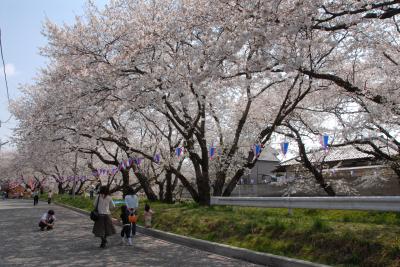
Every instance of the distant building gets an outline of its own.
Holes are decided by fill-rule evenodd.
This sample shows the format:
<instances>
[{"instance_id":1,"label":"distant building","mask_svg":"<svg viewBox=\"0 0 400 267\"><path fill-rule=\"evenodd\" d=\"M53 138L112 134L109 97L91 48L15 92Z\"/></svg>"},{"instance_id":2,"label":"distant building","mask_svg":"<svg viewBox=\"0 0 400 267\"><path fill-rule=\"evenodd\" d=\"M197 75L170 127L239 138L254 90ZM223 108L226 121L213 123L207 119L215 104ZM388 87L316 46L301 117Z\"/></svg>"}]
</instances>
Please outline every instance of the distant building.
<instances>
[{"instance_id":1,"label":"distant building","mask_svg":"<svg viewBox=\"0 0 400 267\"><path fill-rule=\"evenodd\" d=\"M390 167L378 160L372 155L367 152L374 151L368 144L361 144L356 147L352 145L347 145L334 147L330 147L327 151L321 150L312 151L306 155L313 164L322 164L323 171L331 176L339 176L337 175L346 176L347 175L352 177L372 174L381 169L390 169ZM302 164L299 157L297 157L286 161L282 162L279 168L274 172L280 173L283 176L296 176L298 172L298 167ZM379 140L375 140L373 143L383 150L387 150L387 154L394 155L399 154L396 150Z\"/></svg>"},{"instance_id":2,"label":"distant building","mask_svg":"<svg viewBox=\"0 0 400 267\"><path fill-rule=\"evenodd\" d=\"M280 161L277 157L277 151L270 147L265 147L262 151L255 165L251 170L250 174L245 175L240 179L239 184L264 184L276 181L276 177L273 172L279 165Z\"/></svg>"},{"instance_id":3,"label":"distant building","mask_svg":"<svg viewBox=\"0 0 400 267\"><path fill-rule=\"evenodd\" d=\"M356 190L359 195L400 195L400 187L399 178L389 166L383 162L376 159L373 155L366 153L373 150L368 144L357 145L358 149L352 145L347 145L335 147L330 147L328 151L320 150L312 151L307 155L312 163L322 165L322 171L327 182L344 181L350 186ZM259 171L261 167L254 167L249 176L243 178L243 182L238 185L234 193L235 196L281 196L287 187L287 182L294 181L302 177L312 175L302 165L299 157L295 157L279 164L275 162L276 169L271 170L270 166L274 164L270 161L257 163L262 166L267 165L268 171ZM381 140L375 140L374 144L383 149L390 155L398 155L397 150ZM313 194L299 191L294 195L326 195L322 190ZM267 178L263 180L263 176Z\"/></svg>"},{"instance_id":4,"label":"distant building","mask_svg":"<svg viewBox=\"0 0 400 267\"><path fill-rule=\"evenodd\" d=\"M261 196L264 194L268 194L268 188L266 185L276 182L277 180L276 174L274 172L280 163L279 159L277 157L278 154L276 150L269 146L266 146L262 151L255 165L251 170L249 174L244 175L240 180L234 191L232 192L232 196Z\"/></svg>"}]
</instances>

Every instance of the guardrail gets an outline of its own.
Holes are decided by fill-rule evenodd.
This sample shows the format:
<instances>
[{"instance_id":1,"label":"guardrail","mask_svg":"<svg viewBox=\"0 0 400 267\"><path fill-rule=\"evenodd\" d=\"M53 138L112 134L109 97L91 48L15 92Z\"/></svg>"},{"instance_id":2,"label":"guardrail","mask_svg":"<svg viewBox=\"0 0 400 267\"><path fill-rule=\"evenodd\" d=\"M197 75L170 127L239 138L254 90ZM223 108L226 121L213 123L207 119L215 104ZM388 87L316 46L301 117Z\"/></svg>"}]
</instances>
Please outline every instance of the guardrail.
<instances>
[{"instance_id":1,"label":"guardrail","mask_svg":"<svg viewBox=\"0 0 400 267\"><path fill-rule=\"evenodd\" d=\"M296 208L319 209L357 210L384 211L400 211L400 196L378 196L374 197L367 196L363 197L211 197L211 205L227 205L238 206L259 207L282 208L289 208L287 209Z\"/></svg>"}]
</instances>

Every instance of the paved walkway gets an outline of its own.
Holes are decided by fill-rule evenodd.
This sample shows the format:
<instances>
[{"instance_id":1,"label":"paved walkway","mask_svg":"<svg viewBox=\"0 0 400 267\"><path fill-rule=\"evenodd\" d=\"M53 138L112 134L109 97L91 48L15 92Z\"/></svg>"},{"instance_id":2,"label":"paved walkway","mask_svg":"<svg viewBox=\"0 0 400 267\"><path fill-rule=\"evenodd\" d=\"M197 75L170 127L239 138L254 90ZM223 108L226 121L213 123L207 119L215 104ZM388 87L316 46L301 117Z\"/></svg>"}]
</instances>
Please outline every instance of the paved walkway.
<instances>
[{"instance_id":1,"label":"paved walkway","mask_svg":"<svg viewBox=\"0 0 400 267\"><path fill-rule=\"evenodd\" d=\"M133 247L121 246L119 234L112 236L109 241L109 247L105 249L99 249L99 239L94 237L91 231L92 223L88 217L60 206L50 205L55 211L57 219L55 229L51 231L40 231L38 225L41 215L49 209L48 203L40 202L38 206L34 207L31 201L21 200L0 200L0 267L17 266L97 266L119 266L123 267L132 266L214 266L258 266L249 263L174 244L139 234L135 237ZM120 227L116 227L118 233Z\"/></svg>"}]
</instances>

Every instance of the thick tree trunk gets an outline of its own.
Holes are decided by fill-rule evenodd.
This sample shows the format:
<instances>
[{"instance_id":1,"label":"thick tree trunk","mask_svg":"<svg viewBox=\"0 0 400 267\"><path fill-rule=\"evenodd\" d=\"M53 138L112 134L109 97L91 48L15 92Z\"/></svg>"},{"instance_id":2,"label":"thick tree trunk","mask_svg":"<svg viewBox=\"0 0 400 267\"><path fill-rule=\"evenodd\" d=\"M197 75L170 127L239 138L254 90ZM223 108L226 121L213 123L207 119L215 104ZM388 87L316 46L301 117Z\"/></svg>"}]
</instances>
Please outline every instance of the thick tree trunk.
<instances>
[{"instance_id":1,"label":"thick tree trunk","mask_svg":"<svg viewBox=\"0 0 400 267\"><path fill-rule=\"evenodd\" d=\"M63 189L62 183L58 183L58 194L64 194L65 192L64 187Z\"/></svg>"},{"instance_id":2,"label":"thick tree trunk","mask_svg":"<svg viewBox=\"0 0 400 267\"><path fill-rule=\"evenodd\" d=\"M197 138L200 144L201 150L201 157L195 152L193 152L194 147L193 146L193 142L187 142L187 145L189 153L189 157L193 165L195 172L195 180L197 188L197 193L196 191L197 198L193 197L192 191L190 192L194 200L201 205L210 205L210 198L211 190L209 182L208 163L208 153L207 146L205 142L204 135L197 134ZM189 189L185 183L185 181L181 179L182 183L188 190L190 189L194 190L191 184ZM176 175L179 173L175 173Z\"/></svg>"},{"instance_id":3,"label":"thick tree trunk","mask_svg":"<svg viewBox=\"0 0 400 267\"><path fill-rule=\"evenodd\" d=\"M223 188L225 183L226 177L226 172L220 171L219 170L216 174L216 179L213 185L213 196L221 196L223 192Z\"/></svg>"},{"instance_id":4,"label":"thick tree trunk","mask_svg":"<svg viewBox=\"0 0 400 267\"><path fill-rule=\"evenodd\" d=\"M304 145L303 144L301 149L300 147L300 153L303 163L303 164L312 174L313 175L317 182L326 193L330 196L335 196L336 194L334 190L331 186L326 183L321 171L316 168L309 160L305 153Z\"/></svg>"},{"instance_id":5,"label":"thick tree trunk","mask_svg":"<svg viewBox=\"0 0 400 267\"><path fill-rule=\"evenodd\" d=\"M175 189L177 188L179 179L175 176L174 180L173 178L172 187L172 200L174 204L176 197L175 199L176 194L175 193Z\"/></svg>"},{"instance_id":6,"label":"thick tree trunk","mask_svg":"<svg viewBox=\"0 0 400 267\"><path fill-rule=\"evenodd\" d=\"M164 191L164 187L165 181L157 183L159 188L159 194L158 192L159 198L160 201L164 201L165 198L163 197L165 196Z\"/></svg>"},{"instance_id":7,"label":"thick tree trunk","mask_svg":"<svg viewBox=\"0 0 400 267\"><path fill-rule=\"evenodd\" d=\"M196 172L196 181L199 197L199 205L210 205L211 189L210 185L209 172L209 159L208 148L205 135L206 131L205 123L206 119L205 108L204 104L202 102L200 112L201 116L200 123L199 132L195 132L196 137L201 149L201 158L194 154L190 152L190 158L194 164ZM202 96L204 99L205 101L205 96Z\"/></svg>"},{"instance_id":8,"label":"thick tree trunk","mask_svg":"<svg viewBox=\"0 0 400 267\"><path fill-rule=\"evenodd\" d=\"M391 164L392 171L393 170L397 176L398 183L400 184L400 165L396 162L397 163Z\"/></svg>"},{"instance_id":9,"label":"thick tree trunk","mask_svg":"<svg viewBox=\"0 0 400 267\"><path fill-rule=\"evenodd\" d=\"M334 190L331 186L326 183L323 177L321 172L317 170L311 169L313 168L308 168L313 174L318 183L325 192L330 196L336 196L336 194Z\"/></svg>"},{"instance_id":10,"label":"thick tree trunk","mask_svg":"<svg viewBox=\"0 0 400 267\"><path fill-rule=\"evenodd\" d=\"M240 178L243 176L244 172L244 168L242 168L238 170L229 182L224 191L222 195L227 197L231 195L237 184Z\"/></svg>"},{"instance_id":11,"label":"thick tree trunk","mask_svg":"<svg viewBox=\"0 0 400 267\"><path fill-rule=\"evenodd\" d=\"M210 196L211 190L209 182L208 169L207 163L204 163L204 158L201 163L201 170L200 167L199 161L191 159L194 164L196 177L196 181L198 196L198 200L197 202L201 205L210 205Z\"/></svg>"},{"instance_id":12,"label":"thick tree trunk","mask_svg":"<svg viewBox=\"0 0 400 267\"><path fill-rule=\"evenodd\" d=\"M76 189L75 194L78 194L79 196L81 189L82 191L82 188L84 184L84 182L80 182L80 184L78 188Z\"/></svg>"},{"instance_id":13,"label":"thick tree trunk","mask_svg":"<svg viewBox=\"0 0 400 267\"><path fill-rule=\"evenodd\" d=\"M251 169L254 167L257 161L258 157L254 158L254 153L251 149L248 154L247 161L247 162L243 167L236 171L236 172L232 178L229 182L222 194L224 196L230 196L235 188L239 180L243 175L246 168Z\"/></svg>"},{"instance_id":14,"label":"thick tree trunk","mask_svg":"<svg viewBox=\"0 0 400 267\"><path fill-rule=\"evenodd\" d=\"M169 170L176 175L176 176L181 182L184 188L189 191L189 192L191 196L194 201L199 202L199 197L198 193L192 185L186 178L186 177L182 175L179 171L171 167Z\"/></svg>"},{"instance_id":15,"label":"thick tree trunk","mask_svg":"<svg viewBox=\"0 0 400 267\"><path fill-rule=\"evenodd\" d=\"M209 179L201 178L200 178L197 184L198 187L199 197L198 203L201 205L210 205L210 186L207 180Z\"/></svg>"},{"instance_id":16,"label":"thick tree trunk","mask_svg":"<svg viewBox=\"0 0 400 267\"><path fill-rule=\"evenodd\" d=\"M326 193L330 196L336 196L336 194L333 188L325 182L324 178L322 174L322 171L312 164L307 155L307 153L299 131L296 128L289 124L285 125L295 134L297 143L299 148L299 153L302 160L302 162L305 168L309 170L315 178L317 182Z\"/></svg>"},{"instance_id":17,"label":"thick tree trunk","mask_svg":"<svg viewBox=\"0 0 400 267\"><path fill-rule=\"evenodd\" d=\"M139 182L145 193L147 198L151 201L155 201L158 199L157 196L151 187L147 177L142 174L138 171L136 169L135 174L137 178L138 178Z\"/></svg>"},{"instance_id":18,"label":"thick tree trunk","mask_svg":"<svg viewBox=\"0 0 400 267\"><path fill-rule=\"evenodd\" d=\"M172 173L170 171L166 171L165 175L166 187L164 201L167 203L173 203L173 190L174 190L172 182Z\"/></svg>"},{"instance_id":19,"label":"thick tree trunk","mask_svg":"<svg viewBox=\"0 0 400 267\"><path fill-rule=\"evenodd\" d=\"M127 194L130 187L129 182L129 177L130 179L129 173L129 169L126 169L121 171L122 175L122 190L123 196L124 198Z\"/></svg>"},{"instance_id":20,"label":"thick tree trunk","mask_svg":"<svg viewBox=\"0 0 400 267\"><path fill-rule=\"evenodd\" d=\"M199 163L200 170L196 171L196 182L198 190L199 198L199 205L210 205L211 195L211 191L209 173L209 159L207 143L206 144L204 134L197 136L201 149L201 159L195 158L196 157L191 158L193 163L193 159L198 160L198 165ZM205 133L204 127L204 123L202 120L201 127Z\"/></svg>"}]
</instances>

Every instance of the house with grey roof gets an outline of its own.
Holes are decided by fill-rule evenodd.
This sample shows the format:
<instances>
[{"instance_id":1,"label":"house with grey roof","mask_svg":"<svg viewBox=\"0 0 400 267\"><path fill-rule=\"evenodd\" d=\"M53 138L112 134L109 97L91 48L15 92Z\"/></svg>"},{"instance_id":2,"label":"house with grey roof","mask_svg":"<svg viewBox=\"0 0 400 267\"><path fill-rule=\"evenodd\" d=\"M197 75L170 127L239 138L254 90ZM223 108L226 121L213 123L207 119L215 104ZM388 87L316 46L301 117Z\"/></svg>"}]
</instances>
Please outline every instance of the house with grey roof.
<instances>
[{"instance_id":1,"label":"house with grey roof","mask_svg":"<svg viewBox=\"0 0 400 267\"><path fill-rule=\"evenodd\" d=\"M277 178L274 172L280 163L279 159L277 158L278 152L270 146L266 146L262 151L254 167L250 171L250 172L242 176L238 184L235 189L232 193L232 196L262 196L271 194L276 195L273 191L269 192L269 187L265 185L267 185L276 182Z\"/></svg>"},{"instance_id":2,"label":"house with grey roof","mask_svg":"<svg viewBox=\"0 0 400 267\"><path fill-rule=\"evenodd\" d=\"M358 144L356 145L339 145L331 147L327 150L318 149L311 151L307 154L311 162L315 164L321 164L322 170L326 181L333 183L338 182L344 182L353 189L359 195L400 195L400 186L399 179L392 169L383 161L378 159L372 154L373 150L371 146L367 144ZM294 183L298 180L307 176L312 178L310 174L302 165L300 157L295 157L280 163L277 158L277 151L271 150L264 150L260 156L259 161L249 174L243 176L232 195L235 196L283 196L287 191L287 187ZM373 144L389 155L398 155L396 148L391 146L381 138L377 138L373 140ZM327 195L323 191L309 192L304 192L298 190L294 195L300 196L311 195ZM337 192L339 196L342 193Z\"/></svg>"},{"instance_id":3,"label":"house with grey roof","mask_svg":"<svg viewBox=\"0 0 400 267\"><path fill-rule=\"evenodd\" d=\"M277 157L277 151L269 146L262 150L255 165L248 174L245 175L240 179L239 184L254 184L265 183L266 181L270 181L274 179L274 174L273 172L279 164L279 160Z\"/></svg>"},{"instance_id":4,"label":"house with grey roof","mask_svg":"<svg viewBox=\"0 0 400 267\"><path fill-rule=\"evenodd\" d=\"M356 145L350 145L336 146L330 147L326 150L320 149L312 151L307 154L308 157L312 163L321 163L325 164L325 169L336 169L346 167L351 168L355 167L377 165L381 165L374 155L367 152L373 152L373 148L367 144L358 144ZM377 141L373 143L378 146L382 150L386 150L388 154L393 155L399 154L393 147L380 141ZM285 166L293 166L299 164L301 164L300 157L295 157L281 163L280 165L285 169Z\"/></svg>"},{"instance_id":5,"label":"house with grey roof","mask_svg":"<svg viewBox=\"0 0 400 267\"><path fill-rule=\"evenodd\" d=\"M354 144L352 145L341 145L330 147L326 150L321 149L310 151L307 155L311 163L320 165L326 181L334 182L341 181L346 183L357 191L358 195L400 195L400 189L399 178L387 163L383 160L375 157L373 148L367 144ZM295 157L286 161L282 162L275 172L279 179L293 180L310 174L302 165L300 157ZM388 155L398 155L398 151L382 138L376 138L372 140L373 144Z\"/></svg>"}]
</instances>

